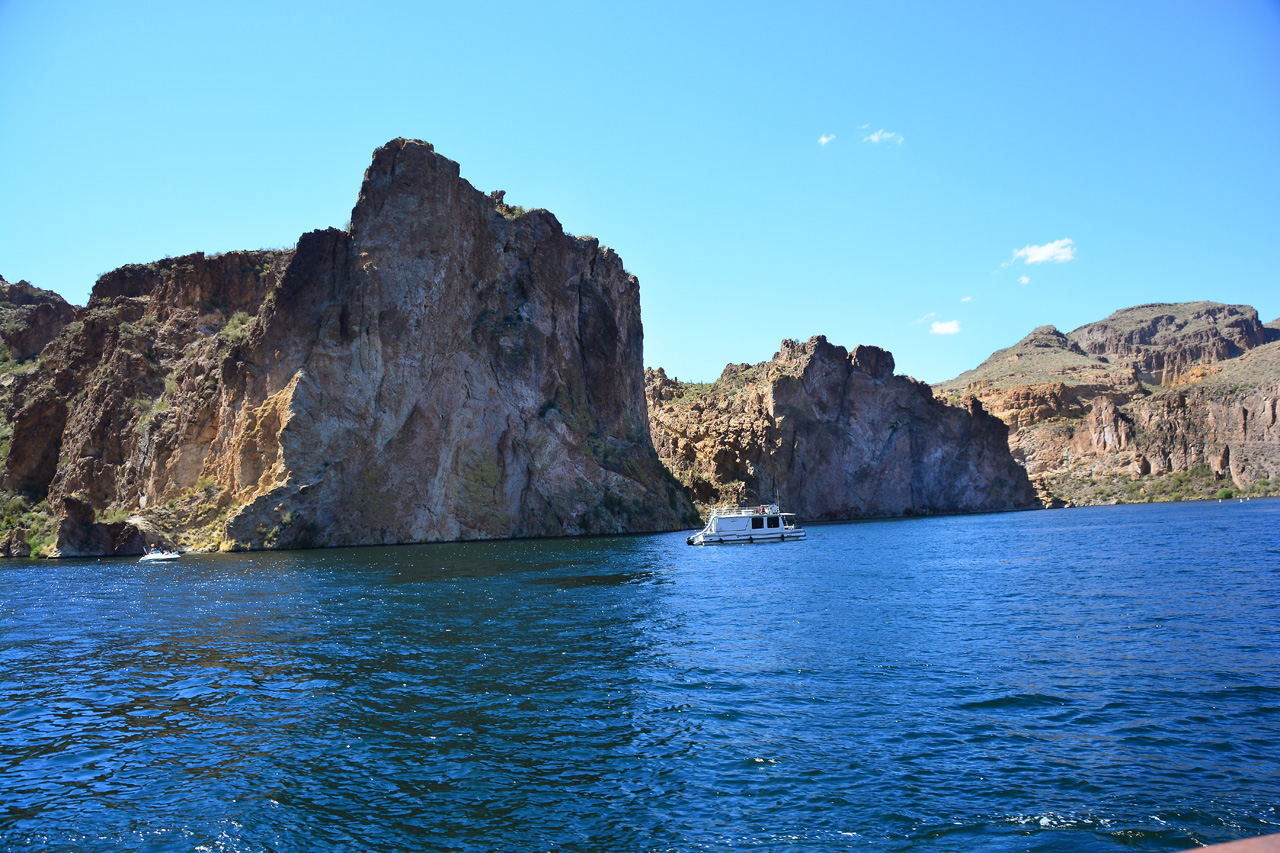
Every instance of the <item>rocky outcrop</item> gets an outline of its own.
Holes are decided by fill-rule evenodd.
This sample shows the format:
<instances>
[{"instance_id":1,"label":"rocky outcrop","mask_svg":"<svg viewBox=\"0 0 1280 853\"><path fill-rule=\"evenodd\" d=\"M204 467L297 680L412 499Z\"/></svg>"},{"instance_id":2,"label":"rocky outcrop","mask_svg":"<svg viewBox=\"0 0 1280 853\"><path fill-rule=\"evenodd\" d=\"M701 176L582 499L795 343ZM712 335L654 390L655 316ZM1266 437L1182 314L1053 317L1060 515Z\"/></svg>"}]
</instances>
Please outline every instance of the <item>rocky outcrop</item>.
<instances>
[{"instance_id":1,"label":"rocky outcrop","mask_svg":"<svg viewBox=\"0 0 1280 853\"><path fill-rule=\"evenodd\" d=\"M13 430L3 487L45 501L57 523L56 553L121 553L162 537L188 548L272 548L667 530L696 522L692 505L652 452L645 406L638 283L616 254L592 238L567 235L547 210L524 211L476 190L428 143L399 139L374 152L347 232L331 229L304 234L295 250L196 255L122 268L99 279L89 304L44 352L41 365L16 377L6 417Z\"/></svg>"},{"instance_id":2,"label":"rocky outcrop","mask_svg":"<svg viewBox=\"0 0 1280 853\"><path fill-rule=\"evenodd\" d=\"M1120 310L1103 320L1080 327L1070 334L1070 339L1086 353L1131 365L1143 381L1165 386L1179 385L1180 377L1190 368L1231 359L1267 342L1267 333L1255 310L1248 306L1200 302L1178 304L1156 303Z\"/></svg>"},{"instance_id":3,"label":"rocky outcrop","mask_svg":"<svg viewBox=\"0 0 1280 853\"><path fill-rule=\"evenodd\" d=\"M802 343L786 340L772 361L755 365L729 365L715 384L699 385L672 380L662 369L646 371L651 431L660 457L702 502L774 500L805 518L822 520L1003 510L1040 506L1025 473L1009 456L1003 422L985 413L975 400L968 411L946 406L933 399L927 385L893 374L893 355L876 347L859 346L851 353L819 336Z\"/></svg>"},{"instance_id":4,"label":"rocky outcrop","mask_svg":"<svg viewBox=\"0 0 1280 853\"><path fill-rule=\"evenodd\" d=\"M1146 305L1124 310L1062 336L1050 327L1038 329L1014 347L998 352L977 368L935 388L936 394L956 405L972 393L1008 425L1010 449L1033 477L1046 502L1072 504L1214 496L1224 488L1268 495L1280 479L1280 436L1274 428L1276 400L1280 397L1280 343L1250 307L1202 303Z\"/></svg>"},{"instance_id":5,"label":"rocky outcrop","mask_svg":"<svg viewBox=\"0 0 1280 853\"><path fill-rule=\"evenodd\" d=\"M34 287L24 280L12 285L0 276L0 344L0 363L6 360L21 362L34 357L70 323L76 310L56 293Z\"/></svg>"}]
</instances>

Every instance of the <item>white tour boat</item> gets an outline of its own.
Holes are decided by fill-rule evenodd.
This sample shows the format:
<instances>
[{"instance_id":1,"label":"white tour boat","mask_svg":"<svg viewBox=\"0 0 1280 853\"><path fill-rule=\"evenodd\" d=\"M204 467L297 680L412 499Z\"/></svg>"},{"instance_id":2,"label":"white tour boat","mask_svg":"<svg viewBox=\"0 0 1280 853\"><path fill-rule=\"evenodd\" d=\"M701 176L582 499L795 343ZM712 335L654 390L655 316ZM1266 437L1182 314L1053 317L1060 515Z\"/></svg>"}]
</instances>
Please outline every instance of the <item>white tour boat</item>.
<instances>
[{"instance_id":1,"label":"white tour boat","mask_svg":"<svg viewBox=\"0 0 1280 853\"><path fill-rule=\"evenodd\" d=\"M176 560L180 558L180 553L173 551L153 551L142 554L138 562L167 561Z\"/></svg>"},{"instance_id":2,"label":"white tour boat","mask_svg":"<svg viewBox=\"0 0 1280 853\"><path fill-rule=\"evenodd\" d=\"M717 507L712 509L706 526L699 532L686 540L689 545L773 542L803 540L806 536L806 531L795 523L795 514L781 512L776 504L751 507Z\"/></svg>"}]
</instances>

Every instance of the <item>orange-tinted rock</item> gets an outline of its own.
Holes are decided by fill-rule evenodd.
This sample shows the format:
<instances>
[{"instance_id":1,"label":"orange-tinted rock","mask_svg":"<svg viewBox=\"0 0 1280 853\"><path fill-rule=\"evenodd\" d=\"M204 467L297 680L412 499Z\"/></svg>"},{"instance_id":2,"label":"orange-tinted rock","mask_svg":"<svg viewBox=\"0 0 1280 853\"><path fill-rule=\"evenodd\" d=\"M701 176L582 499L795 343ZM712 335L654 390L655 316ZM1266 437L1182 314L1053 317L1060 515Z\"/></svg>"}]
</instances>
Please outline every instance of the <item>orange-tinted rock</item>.
<instances>
[{"instance_id":1,"label":"orange-tinted rock","mask_svg":"<svg viewBox=\"0 0 1280 853\"><path fill-rule=\"evenodd\" d=\"M1064 335L1049 327L1038 329L1013 348L997 352L978 368L937 387L936 394L958 404L964 391L978 394L988 408L1010 424L1009 444L1015 456L1047 490L1047 475L1093 483L1095 478L1148 476L1200 470L1231 481L1237 488L1280 477L1280 433L1275 428L1277 399L1280 395L1280 333L1259 324L1253 308L1212 303L1138 305Z\"/></svg>"}]
</instances>

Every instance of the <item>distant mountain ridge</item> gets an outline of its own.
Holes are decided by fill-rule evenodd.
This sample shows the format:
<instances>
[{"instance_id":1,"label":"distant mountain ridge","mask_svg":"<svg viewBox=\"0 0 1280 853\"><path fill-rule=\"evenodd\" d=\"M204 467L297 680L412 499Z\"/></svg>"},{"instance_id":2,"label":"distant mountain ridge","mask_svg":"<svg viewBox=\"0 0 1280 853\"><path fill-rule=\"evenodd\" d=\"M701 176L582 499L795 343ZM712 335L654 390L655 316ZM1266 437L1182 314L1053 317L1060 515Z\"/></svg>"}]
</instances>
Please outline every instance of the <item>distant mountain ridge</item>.
<instances>
[{"instance_id":1,"label":"distant mountain ridge","mask_svg":"<svg viewBox=\"0 0 1280 853\"><path fill-rule=\"evenodd\" d=\"M1276 411L1280 390L1280 319L1264 325L1250 306L1195 302L1174 304L1155 303L1124 309L1065 334L1050 326L1040 327L1013 346L996 352L976 368L934 387L934 394L960 406L971 396L1008 425L1010 449L1029 473L1047 504L1080 504L1212 496L1224 489L1268 494L1280 484L1280 439Z\"/></svg>"}]
</instances>

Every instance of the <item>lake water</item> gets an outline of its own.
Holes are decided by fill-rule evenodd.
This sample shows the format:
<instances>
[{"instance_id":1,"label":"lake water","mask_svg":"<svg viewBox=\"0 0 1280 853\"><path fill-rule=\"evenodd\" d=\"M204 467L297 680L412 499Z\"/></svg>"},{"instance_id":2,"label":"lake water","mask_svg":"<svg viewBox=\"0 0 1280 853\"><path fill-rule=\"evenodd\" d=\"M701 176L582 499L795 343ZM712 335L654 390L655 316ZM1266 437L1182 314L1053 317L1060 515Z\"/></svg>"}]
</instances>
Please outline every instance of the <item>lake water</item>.
<instances>
[{"instance_id":1,"label":"lake water","mask_svg":"<svg viewBox=\"0 0 1280 853\"><path fill-rule=\"evenodd\" d=\"M142 566L132 561L0 562L0 837L4 850L879 851L1169 851L1280 830L1280 501L1150 505L814 526L806 543L690 549L679 535L183 557L179 563Z\"/></svg>"}]
</instances>

